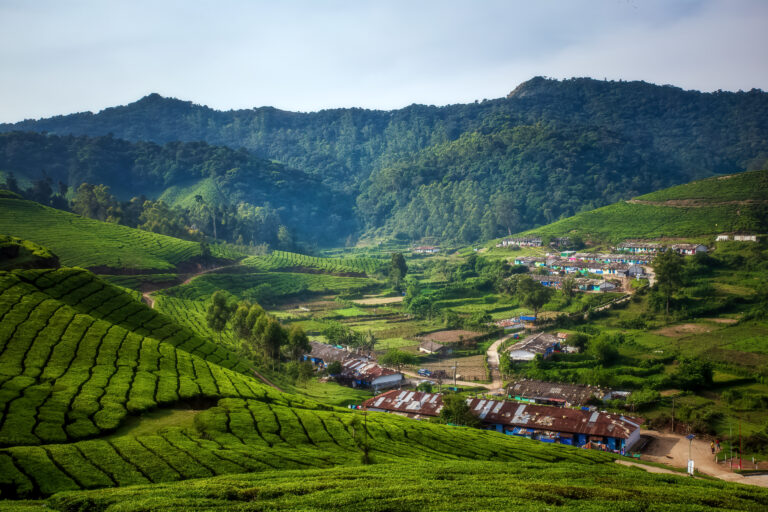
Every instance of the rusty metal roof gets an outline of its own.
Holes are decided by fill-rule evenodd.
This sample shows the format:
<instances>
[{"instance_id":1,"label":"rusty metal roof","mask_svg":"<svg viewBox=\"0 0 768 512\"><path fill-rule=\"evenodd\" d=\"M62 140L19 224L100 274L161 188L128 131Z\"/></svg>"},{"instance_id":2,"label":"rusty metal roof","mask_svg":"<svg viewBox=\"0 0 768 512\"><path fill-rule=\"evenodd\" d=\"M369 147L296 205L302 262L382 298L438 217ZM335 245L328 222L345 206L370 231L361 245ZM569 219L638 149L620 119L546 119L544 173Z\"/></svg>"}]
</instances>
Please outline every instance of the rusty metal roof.
<instances>
[{"instance_id":1,"label":"rusty metal roof","mask_svg":"<svg viewBox=\"0 0 768 512\"><path fill-rule=\"evenodd\" d=\"M511 346L508 350L509 352L514 351L523 350L534 353L540 353L542 354L548 349L561 341L554 335L542 332L537 334L530 336Z\"/></svg>"},{"instance_id":2,"label":"rusty metal roof","mask_svg":"<svg viewBox=\"0 0 768 512\"><path fill-rule=\"evenodd\" d=\"M498 424L535 430L620 438L627 438L643 424L643 419L616 414L538 405L522 404L516 402L469 398L467 403L471 411L487 424ZM437 416L442 408L442 395L430 393L393 390L365 401L364 407L384 410L417 418L423 416Z\"/></svg>"},{"instance_id":3,"label":"rusty metal roof","mask_svg":"<svg viewBox=\"0 0 768 512\"><path fill-rule=\"evenodd\" d=\"M553 399L562 400L575 405L584 405L592 396L596 396L602 399L611 389L590 386L533 380L524 379L508 385L508 394L525 398L542 399Z\"/></svg>"}]
</instances>

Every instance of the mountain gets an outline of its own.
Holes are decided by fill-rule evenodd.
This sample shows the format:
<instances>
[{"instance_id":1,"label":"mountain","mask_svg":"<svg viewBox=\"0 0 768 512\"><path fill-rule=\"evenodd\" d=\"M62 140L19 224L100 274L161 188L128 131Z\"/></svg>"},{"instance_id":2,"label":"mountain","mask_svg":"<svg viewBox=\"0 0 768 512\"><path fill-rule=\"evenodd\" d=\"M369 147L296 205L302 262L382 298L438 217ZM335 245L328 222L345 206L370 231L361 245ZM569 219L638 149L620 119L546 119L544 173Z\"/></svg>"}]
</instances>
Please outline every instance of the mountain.
<instances>
[{"instance_id":1,"label":"mountain","mask_svg":"<svg viewBox=\"0 0 768 512\"><path fill-rule=\"evenodd\" d=\"M763 232L768 231L768 170L713 177L658 191L570 217L523 233L552 237L572 236L587 240L616 242L629 238L682 237L686 238L711 237L719 233L737 231Z\"/></svg>"},{"instance_id":2,"label":"mountain","mask_svg":"<svg viewBox=\"0 0 768 512\"><path fill-rule=\"evenodd\" d=\"M165 144L174 141L205 141L212 145L241 148L312 175L332 189L358 197L358 219L368 234L422 236L472 241L526 229L664 187L714 175L762 168L768 159L768 94L761 91L704 93L639 82L600 81L586 78L558 81L537 77L518 86L505 98L439 107L416 105L397 110L334 109L311 113L288 112L268 107L225 112L153 94L131 104L103 110L0 125L0 131L23 130L65 135L107 136Z\"/></svg>"},{"instance_id":3,"label":"mountain","mask_svg":"<svg viewBox=\"0 0 768 512\"><path fill-rule=\"evenodd\" d=\"M98 137L45 135L34 133L11 132L0 134L0 171L7 175L12 172L18 181L27 183L50 177L53 187L57 181L76 189L82 182L107 185L119 199L127 200L136 195L162 199L171 205L187 207L195 205L195 196L200 195L205 201L235 210L240 217L264 215L257 208L268 207L276 212L280 221L305 241L318 242L343 239L358 228L352 211L353 198L332 190L316 178L301 171L257 157L246 151L199 142L171 142L161 145L151 142L130 142L107 135Z\"/></svg>"}]
</instances>

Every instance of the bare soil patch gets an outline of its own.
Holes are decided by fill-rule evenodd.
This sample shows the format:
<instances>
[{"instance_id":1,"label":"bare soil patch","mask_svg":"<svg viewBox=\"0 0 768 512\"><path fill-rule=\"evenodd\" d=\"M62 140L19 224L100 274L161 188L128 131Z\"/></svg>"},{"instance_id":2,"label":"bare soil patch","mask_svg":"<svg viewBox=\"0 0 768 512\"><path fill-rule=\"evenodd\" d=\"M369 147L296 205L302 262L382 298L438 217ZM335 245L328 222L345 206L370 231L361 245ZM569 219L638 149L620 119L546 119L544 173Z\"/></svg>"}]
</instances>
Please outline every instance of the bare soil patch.
<instances>
[{"instance_id":1,"label":"bare soil patch","mask_svg":"<svg viewBox=\"0 0 768 512\"><path fill-rule=\"evenodd\" d=\"M385 304L402 303L404 296L395 296L393 297L376 297L353 300L352 302L359 305L381 305Z\"/></svg>"},{"instance_id":2,"label":"bare soil patch","mask_svg":"<svg viewBox=\"0 0 768 512\"><path fill-rule=\"evenodd\" d=\"M421 336L419 339L433 341L439 343L457 343L461 341L466 342L485 335L485 333L462 330L447 330L443 331L438 331Z\"/></svg>"},{"instance_id":3,"label":"bare soil patch","mask_svg":"<svg viewBox=\"0 0 768 512\"><path fill-rule=\"evenodd\" d=\"M709 333L716 328L700 324L686 323L688 324L682 324L664 327L653 332L656 334L674 338L679 338L693 334Z\"/></svg>"},{"instance_id":4,"label":"bare soil patch","mask_svg":"<svg viewBox=\"0 0 768 512\"><path fill-rule=\"evenodd\" d=\"M714 323L730 325L738 323L738 319L730 318L707 318L703 320L709 321Z\"/></svg>"},{"instance_id":5,"label":"bare soil patch","mask_svg":"<svg viewBox=\"0 0 768 512\"><path fill-rule=\"evenodd\" d=\"M468 357L446 359L432 363L428 363L422 366L432 371L439 370L443 370L450 377L442 382L447 386L453 379L454 365L457 364L457 380L470 381L481 380L485 380L487 377L485 369L485 360L483 355L477 355Z\"/></svg>"}]
</instances>

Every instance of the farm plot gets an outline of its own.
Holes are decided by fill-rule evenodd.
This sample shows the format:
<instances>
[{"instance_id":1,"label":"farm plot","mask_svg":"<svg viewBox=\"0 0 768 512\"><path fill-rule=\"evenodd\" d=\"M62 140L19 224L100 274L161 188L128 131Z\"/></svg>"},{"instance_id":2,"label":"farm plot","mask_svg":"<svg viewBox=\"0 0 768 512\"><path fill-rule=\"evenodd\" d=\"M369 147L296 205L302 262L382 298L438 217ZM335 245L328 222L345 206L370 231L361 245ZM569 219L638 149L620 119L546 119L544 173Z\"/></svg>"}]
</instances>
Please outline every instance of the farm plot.
<instances>
[{"instance_id":1,"label":"farm plot","mask_svg":"<svg viewBox=\"0 0 768 512\"><path fill-rule=\"evenodd\" d=\"M16 199L0 198L0 232L33 241L53 251L59 258L62 265L88 267L104 267L139 270L150 269L169 269L200 254L200 244L115 224L97 221L28 201Z\"/></svg>"},{"instance_id":2,"label":"farm plot","mask_svg":"<svg viewBox=\"0 0 768 512\"><path fill-rule=\"evenodd\" d=\"M283 251L274 251L270 254L263 256L254 256L244 259L243 264L262 271L272 271L306 269L312 269L333 274L344 274L353 273L371 276L381 271L386 261L372 258L324 258Z\"/></svg>"},{"instance_id":3,"label":"farm plot","mask_svg":"<svg viewBox=\"0 0 768 512\"><path fill-rule=\"evenodd\" d=\"M197 301L206 300L217 290L224 290L239 298L266 304L288 297L304 294L333 294L358 293L377 288L380 284L370 279L357 277L341 277L317 274L274 272L265 273L255 272L242 274L213 273L200 276L189 284L163 290L162 294L178 298Z\"/></svg>"},{"instance_id":4,"label":"farm plot","mask_svg":"<svg viewBox=\"0 0 768 512\"><path fill-rule=\"evenodd\" d=\"M116 428L129 412L140 411L186 399L229 396L253 397L262 395L264 386L251 378L221 366L216 362L240 369L240 362L226 350L195 336L85 271L79 270L0 272L0 417L0 446L26 445L83 439Z\"/></svg>"},{"instance_id":5,"label":"farm plot","mask_svg":"<svg viewBox=\"0 0 768 512\"><path fill-rule=\"evenodd\" d=\"M59 491L173 481L233 473L320 468L341 465L359 465L364 442L368 447L368 456L379 463L392 462L494 460L509 462L546 461L550 463L571 462L591 465L610 462L615 457L603 453L550 446L483 430L457 428L415 421L393 415L370 413L364 422L361 414L343 409L326 410L315 403L297 400L287 395L275 394L266 399L222 399L217 406L197 414L195 418L196 429L169 427L150 435L129 436L39 447L16 447L0 450L0 460L5 470L0 477L0 485L21 497L45 496Z\"/></svg>"}]
</instances>

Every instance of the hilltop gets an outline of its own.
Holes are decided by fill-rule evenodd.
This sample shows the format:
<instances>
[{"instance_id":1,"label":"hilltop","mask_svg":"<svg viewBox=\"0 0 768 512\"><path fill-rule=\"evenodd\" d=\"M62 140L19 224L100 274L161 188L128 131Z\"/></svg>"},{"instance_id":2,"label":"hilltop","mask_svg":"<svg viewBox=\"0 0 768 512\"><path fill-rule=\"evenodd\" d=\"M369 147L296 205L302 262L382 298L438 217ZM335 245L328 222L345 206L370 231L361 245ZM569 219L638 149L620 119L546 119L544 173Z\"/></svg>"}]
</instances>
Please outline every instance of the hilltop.
<instances>
[{"instance_id":1,"label":"hilltop","mask_svg":"<svg viewBox=\"0 0 768 512\"><path fill-rule=\"evenodd\" d=\"M211 145L246 150L258 156L304 172L329 188L357 200L358 210L350 216L328 209L339 201L316 201L317 218L351 218L346 230L329 233L328 245L345 240L347 235L433 237L470 242L502 236L669 186L715 175L762 168L766 160L765 141L768 137L768 94L761 91L704 93L642 82L614 82L583 78L559 81L537 77L518 86L508 97L443 107L416 105L397 110L334 109L311 113L288 112L269 107L226 112L154 94L128 105L109 108L97 113L85 113L0 125L0 131L32 131L64 136L116 137L130 141L161 144L204 141ZM241 182L246 197L260 183L250 177ZM189 196L183 184L172 183L181 188L168 197ZM47 169L50 159L37 165ZM97 168L95 175L107 179ZM146 189L147 196L159 191Z\"/></svg>"},{"instance_id":2,"label":"hilltop","mask_svg":"<svg viewBox=\"0 0 768 512\"><path fill-rule=\"evenodd\" d=\"M524 233L553 237L574 236L587 240L615 242L630 238L652 238L667 237L690 238L710 238L719 233L737 231L765 232L768 228L768 170L714 177L658 191L570 217Z\"/></svg>"}]
</instances>

